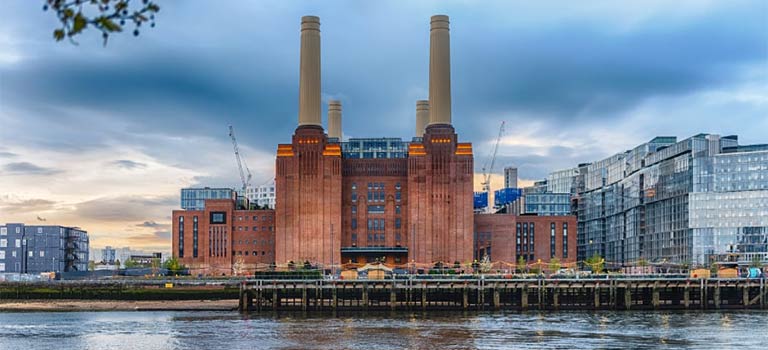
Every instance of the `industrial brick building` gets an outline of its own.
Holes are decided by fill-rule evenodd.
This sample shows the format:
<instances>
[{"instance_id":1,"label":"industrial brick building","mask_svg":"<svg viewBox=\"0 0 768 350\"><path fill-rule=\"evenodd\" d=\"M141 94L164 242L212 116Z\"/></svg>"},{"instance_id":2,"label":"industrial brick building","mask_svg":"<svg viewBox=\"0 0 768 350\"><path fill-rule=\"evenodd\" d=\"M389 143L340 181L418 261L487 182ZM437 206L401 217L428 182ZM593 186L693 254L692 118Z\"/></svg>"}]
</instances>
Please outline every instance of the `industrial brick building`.
<instances>
[{"instance_id":1,"label":"industrial brick building","mask_svg":"<svg viewBox=\"0 0 768 350\"><path fill-rule=\"evenodd\" d=\"M543 269L554 257L564 266L572 266L577 260L577 238L576 233L577 221L575 216L548 216L492 214L476 214L475 219L475 231L476 237L474 250L476 259L481 261L485 255L495 264L495 268L509 268L521 259L528 265L543 264Z\"/></svg>"},{"instance_id":2,"label":"industrial brick building","mask_svg":"<svg viewBox=\"0 0 768 350\"><path fill-rule=\"evenodd\" d=\"M180 263L188 267L193 274L209 274L218 275L243 274L265 267L274 262L275 231L273 210L237 210L236 199L209 199L204 201L204 210L173 210L172 223L173 256L179 259Z\"/></svg>"},{"instance_id":3,"label":"industrial brick building","mask_svg":"<svg viewBox=\"0 0 768 350\"><path fill-rule=\"evenodd\" d=\"M409 143L396 138L353 139L343 143L341 136L341 102L329 102L329 133L325 133L321 121L320 60L320 24L317 16L302 17L300 87L298 126L290 143L278 145L276 167L276 226L278 231L275 260L279 264L302 261L327 265L351 261L383 259L390 263L471 262L472 255L473 210L472 206L473 166L472 146L468 143L461 143L451 123L449 24L447 16L433 16L431 20L429 101L418 101L415 139Z\"/></svg>"},{"instance_id":4,"label":"industrial brick building","mask_svg":"<svg viewBox=\"0 0 768 350\"><path fill-rule=\"evenodd\" d=\"M244 273L274 264L278 268L308 263L325 268L346 264L382 261L391 266L431 267L437 264L470 266L479 251L477 244L495 260L515 261L519 253L526 259L548 259L549 243L529 249L527 238L525 247L513 244L516 235L536 233L535 241L544 241L551 221L556 224L558 237L554 246L556 256L565 262L576 260L575 218L566 216L554 218L506 215L475 215L473 209L473 152L471 143L462 143L452 125L450 81L449 30L448 16L433 16L431 20L430 50L429 100L416 101L414 137L410 140L388 137L344 139L342 133L342 103L336 100L328 100L328 130L323 128L321 114L320 65L320 24L317 16L302 17L298 123L290 143L277 145L275 176L275 210L238 210L237 195L232 189L182 189L182 210L173 211L173 254L195 273L228 274L245 265ZM516 223L522 223L521 230L515 231ZM476 240L475 233L488 239Z\"/></svg>"}]
</instances>

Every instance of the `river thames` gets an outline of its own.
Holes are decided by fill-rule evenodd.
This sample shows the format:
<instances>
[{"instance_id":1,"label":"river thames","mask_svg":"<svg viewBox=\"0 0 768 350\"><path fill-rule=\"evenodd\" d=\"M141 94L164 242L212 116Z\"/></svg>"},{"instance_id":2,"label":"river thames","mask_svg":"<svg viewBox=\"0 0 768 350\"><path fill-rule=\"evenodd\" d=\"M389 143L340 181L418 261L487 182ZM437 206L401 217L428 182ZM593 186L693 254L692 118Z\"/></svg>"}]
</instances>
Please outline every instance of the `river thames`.
<instances>
[{"instance_id":1,"label":"river thames","mask_svg":"<svg viewBox=\"0 0 768 350\"><path fill-rule=\"evenodd\" d=\"M0 349L377 349L525 349L529 348L568 349L617 349L648 348L691 349L765 349L768 338L768 311L686 312L616 312L436 313L395 313L338 315L290 314L244 317L234 312L130 312L58 312L0 313Z\"/></svg>"}]
</instances>

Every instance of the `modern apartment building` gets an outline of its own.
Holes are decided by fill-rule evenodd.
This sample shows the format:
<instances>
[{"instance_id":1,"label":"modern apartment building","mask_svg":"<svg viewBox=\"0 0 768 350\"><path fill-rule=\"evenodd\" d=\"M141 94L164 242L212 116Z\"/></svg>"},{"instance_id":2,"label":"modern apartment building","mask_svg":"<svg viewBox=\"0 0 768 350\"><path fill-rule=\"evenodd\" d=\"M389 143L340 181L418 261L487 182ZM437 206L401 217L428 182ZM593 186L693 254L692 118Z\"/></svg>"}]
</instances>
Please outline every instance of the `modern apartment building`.
<instances>
[{"instance_id":1,"label":"modern apartment building","mask_svg":"<svg viewBox=\"0 0 768 350\"><path fill-rule=\"evenodd\" d=\"M87 232L75 227L54 226L46 225L27 225L20 223L8 223L0 227L0 273L4 272L37 274L44 272L60 272L87 271L89 256L89 240Z\"/></svg>"}]
</instances>

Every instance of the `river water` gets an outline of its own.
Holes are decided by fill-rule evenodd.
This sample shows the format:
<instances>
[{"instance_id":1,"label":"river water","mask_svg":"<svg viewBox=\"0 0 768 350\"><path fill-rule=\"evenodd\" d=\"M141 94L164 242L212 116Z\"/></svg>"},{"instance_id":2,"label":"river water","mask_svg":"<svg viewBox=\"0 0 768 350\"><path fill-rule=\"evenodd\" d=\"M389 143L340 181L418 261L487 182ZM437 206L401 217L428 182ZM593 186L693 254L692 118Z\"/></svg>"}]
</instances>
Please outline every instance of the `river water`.
<instances>
[{"instance_id":1,"label":"river water","mask_svg":"<svg viewBox=\"0 0 768 350\"><path fill-rule=\"evenodd\" d=\"M352 314L348 315L288 314L243 317L234 312L198 312L68 312L0 313L0 349L291 349L525 349L532 348L561 349L633 349L637 348L702 349L768 349L768 311L685 312L568 312L410 313Z\"/></svg>"}]
</instances>

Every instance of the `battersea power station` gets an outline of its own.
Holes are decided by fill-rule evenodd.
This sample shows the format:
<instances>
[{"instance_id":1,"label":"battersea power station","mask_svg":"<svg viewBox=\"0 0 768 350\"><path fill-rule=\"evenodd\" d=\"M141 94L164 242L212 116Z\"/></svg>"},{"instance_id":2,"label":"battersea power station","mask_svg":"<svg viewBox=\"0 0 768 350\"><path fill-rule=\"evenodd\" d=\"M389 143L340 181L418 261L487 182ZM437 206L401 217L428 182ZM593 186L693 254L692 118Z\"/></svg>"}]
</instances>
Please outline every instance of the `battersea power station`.
<instances>
[{"instance_id":1,"label":"battersea power station","mask_svg":"<svg viewBox=\"0 0 768 350\"><path fill-rule=\"evenodd\" d=\"M570 216L548 217L529 217L506 214L475 214L473 207L473 151L471 142L461 142L452 124L449 17L437 14L430 20L429 91L428 100L415 101L415 131L412 140L384 137L342 139L342 101L328 100L327 128L322 123L321 78L321 34L319 17L306 16L301 19L299 109L296 128L289 143L278 144L276 154L274 210L246 210L238 207L237 193L208 199L201 205L173 211L173 254L196 273L226 274L258 270L269 264L271 268L309 263L314 266L328 267L379 261L391 266L431 267L436 264L469 266L474 261L486 255L495 261L538 261L556 258L565 263L576 259L576 219Z\"/></svg>"}]
</instances>

